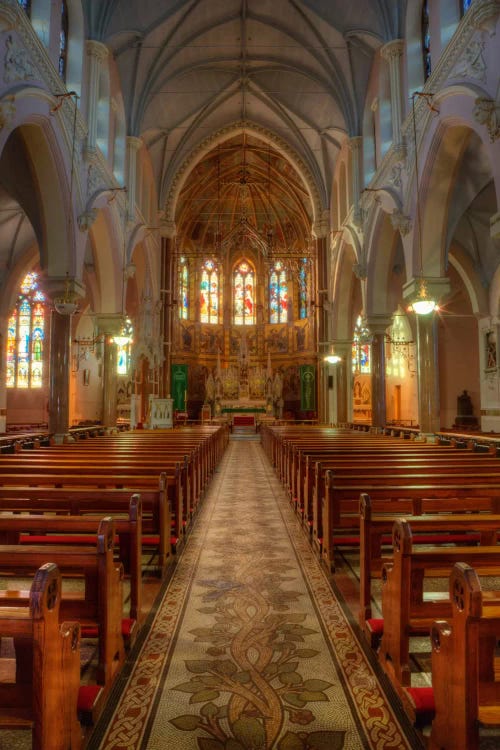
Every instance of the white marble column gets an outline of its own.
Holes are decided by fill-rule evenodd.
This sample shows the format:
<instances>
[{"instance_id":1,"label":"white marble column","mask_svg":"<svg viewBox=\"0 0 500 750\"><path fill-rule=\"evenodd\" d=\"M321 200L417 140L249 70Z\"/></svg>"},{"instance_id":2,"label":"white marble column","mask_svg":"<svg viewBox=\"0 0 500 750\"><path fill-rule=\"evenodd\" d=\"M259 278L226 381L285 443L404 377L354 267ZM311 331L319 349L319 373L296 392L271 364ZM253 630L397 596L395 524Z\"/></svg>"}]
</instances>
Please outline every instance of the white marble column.
<instances>
[{"instance_id":1,"label":"white marble column","mask_svg":"<svg viewBox=\"0 0 500 750\"><path fill-rule=\"evenodd\" d=\"M404 48L404 41L400 39L396 39L389 42L382 47L381 52L382 57L388 62L389 67L390 89L392 123L393 145L397 148L401 148L403 144L402 132L403 112L402 104L403 102L401 64Z\"/></svg>"},{"instance_id":2,"label":"white marble column","mask_svg":"<svg viewBox=\"0 0 500 750\"><path fill-rule=\"evenodd\" d=\"M86 40L86 49L88 61L87 96L87 124L88 128L87 145L87 150L92 151L96 149L97 129L97 114L99 95L99 87L101 67L102 63L108 57L108 48L100 42L93 40Z\"/></svg>"},{"instance_id":3,"label":"white marble column","mask_svg":"<svg viewBox=\"0 0 500 750\"><path fill-rule=\"evenodd\" d=\"M143 144L142 139L134 136L128 136L126 140L127 153L126 180L128 195L128 217L131 222L135 217L135 213L137 194L137 172L138 154Z\"/></svg>"}]
</instances>

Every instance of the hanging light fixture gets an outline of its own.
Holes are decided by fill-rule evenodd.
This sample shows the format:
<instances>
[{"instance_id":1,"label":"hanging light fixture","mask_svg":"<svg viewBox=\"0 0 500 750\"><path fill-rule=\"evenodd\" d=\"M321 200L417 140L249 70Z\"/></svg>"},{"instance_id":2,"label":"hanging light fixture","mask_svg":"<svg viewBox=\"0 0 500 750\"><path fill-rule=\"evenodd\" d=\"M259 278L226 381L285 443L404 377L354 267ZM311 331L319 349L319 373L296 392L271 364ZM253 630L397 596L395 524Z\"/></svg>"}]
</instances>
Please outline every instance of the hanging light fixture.
<instances>
[{"instance_id":1,"label":"hanging light fixture","mask_svg":"<svg viewBox=\"0 0 500 750\"><path fill-rule=\"evenodd\" d=\"M420 205L420 192L419 171L417 147L415 96L425 95L421 92L415 91L412 96L413 134L414 157L415 167L416 205L416 221L418 234L419 270L420 276L418 282L418 290L414 299L409 308L418 315L427 315L438 309L437 303L429 293L426 282L424 278L423 265L422 234L421 208Z\"/></svg>"},{"instance_id":2,"label":"hanging light fixture","mask_svg":"<svg viewBox=\"0 0 500 750\"><path fill-rule=\"evenodd\" d=\"M334 350L334 346L332 343L330 346L330 350L324 357L324 361L329 364L334 365L340 363L342 360L341 356L337 355Z\"/></svg>"}]
</instances>

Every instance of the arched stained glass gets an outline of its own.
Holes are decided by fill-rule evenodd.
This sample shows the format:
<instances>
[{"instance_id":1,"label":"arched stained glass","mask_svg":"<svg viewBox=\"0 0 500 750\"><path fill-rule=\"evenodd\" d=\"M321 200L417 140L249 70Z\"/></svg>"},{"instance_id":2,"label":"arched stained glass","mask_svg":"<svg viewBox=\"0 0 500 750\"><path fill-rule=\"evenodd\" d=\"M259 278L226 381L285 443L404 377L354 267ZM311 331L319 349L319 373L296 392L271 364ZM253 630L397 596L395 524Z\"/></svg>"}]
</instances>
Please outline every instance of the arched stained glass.
<instances>
[{"instance_id":1,"label":"arched stained glass","mask_svg":"<svg viewBox=\"0 0 500 750\"><path fill-rule=\"evenodd\" d=\"M462 17L467 11L471 5L473 1L474 0L460 0L461 12Z\"/></svg>"},{"instance_id":2,"label":"arched stained glass","mask_svg":"<svg viewBox=\"0 0 500 750\"><path fill-rule=\"evenodd\" d=\"M307 269L308 265L307 259L304 258L301 262L298 281L299 295L299 318L304 320L307 316L308 285L308 273Z\"/></svg>"},{"instance_id":3,"label":"arched stained glass","mask_svg":"<svg viewBox=\"0 0 500 750\"><path fill-rule=\"evenodd\" d=\"M288 290L287 275L282 263L278 261L275 265L270 274L269 285L269 315L270 323L283 323L288 321Z\"/></svg>"},{"instance_id":4,"label":"arched stained glass","mask_svg":"<svg viewBox=\"0 0 500 750\"><path fill-rule=\"evenodd\" d=\"M214 324L219 322L220 297L219 284L219 274L217 266L213 261L209 260L204 263L201 274L200 293L200 322Z\"/></svg>"},{"instance_id":5,"label":"arched stained glass","mask_svg":"<svg viewBox=\"0 0 500 750\"><path fill-rule=\"evenodd\" d=\"M422 7L422 22L421 26L422 40L422 50L424 73L424 80L428 79L432 71L430 46L431 42L430 31L429 2L428 0L424 0Z\"/></svg>"},{"instance_id":6,"label":"arched stained glass","mask_svg":"<svg viewBox=\"0 0 500 750\"><path fill-rule=\"evenodd\" d=\"M179 301L179 317L182 319L187 320L189 316L189 273L187 261L184 257L181 256L179 270L179 287L178 291Z\"/></svg>"},{"instance_id":7,"label":"arched stained glass","mask_svg":"<svg viewBox=\"0 0 500 750\"><path fill-rule=\"evenodd\" d=\"M361 316L358 316L353 336L352 353L352 371L356 374L360 373L367 374L371 374L371 364L369 336L368 330L363 324Z\"/></svg>"},{"instance_id":8,"label":"arched stained glass","mask_svg":"<svg viewBox=\"0 0 500 750\"><path fill-rule=\"evenodd\" d=\"M69 27L69 22L68 9L66 0L62 0L60 8L60 20L59 43L59 51L58 70L60 78L64 81L66 80L68 43Z\"/></svg>"},{"instance_id":9,"label":"arched stained glass","mask_svg":"<svg viewBox=\"0 0 500 750\"><path fill-rule=\"evenodd\" d=\"M29 18L31 14L31 0L18 0L19 5L23 8L27 15L28 15Z\"/></svg>"},{"instance_id":10,"label":"arched stained glass","mask_svg":"<svg viewBox=\"0 0 500 750\"><path fill-rule=\"evenodd\" d=\"M248 261L241 261L234 270L233 277L233 320L235 325L251 325L255 323L255 289L254 272Z\"/></svg>"},{"instance_id":11,"label":"arched stained glass","mask_svg":"<svg viewBox=\"0 0 500 750\"><path fill-rule=\"evenodd\" d=\"M127 318L125 321L119 336L115 341L118 339L117 348L117 375L126 375L129 370L133 340L133 328L131 320Z\"/></svg>"},{"instance_id":12,"label":"arched stained glass","mask_svg":"<svg viewBox=\"0 0 500 750\"><path fill-rule=\"evenodd\" d=\"M44 367L44 348L46 315L44 294L38 289L37 273L29 273L22 282L17 303L8 321L6 383L8 388L38 388L42 387Z\"/></svg>"}]
</instances>

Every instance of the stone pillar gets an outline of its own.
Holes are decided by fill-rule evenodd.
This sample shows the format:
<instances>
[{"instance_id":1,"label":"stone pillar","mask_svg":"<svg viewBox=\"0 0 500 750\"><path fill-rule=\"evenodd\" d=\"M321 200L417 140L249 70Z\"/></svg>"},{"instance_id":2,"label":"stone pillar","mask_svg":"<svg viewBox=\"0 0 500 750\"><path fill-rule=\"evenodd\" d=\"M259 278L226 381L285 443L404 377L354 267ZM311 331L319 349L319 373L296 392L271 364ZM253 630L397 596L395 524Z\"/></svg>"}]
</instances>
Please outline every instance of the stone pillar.
<instances>
[{"instance_id":1,"label":"stone pillar","mask_svg":"<svg viewBox=\"0 0 500 750\"><path fill-rule=\"evenodd\" d=\"M351 343L335 341L334 346L335 353L339 355L342 359L334 368L336 376L336 401L337 423L344 424L350 421L349 416L349 395L351 391L352 369L351 365L352 353Z\"/></svg>"},{"instance_id":2,"label":"stone pillar","mask_svg":"<svg viewBox=\"0 0 500 750\"><path fill-rule=\"evenodd\" d=\"M128 193L128 217L131 222L135 219L135 213L137 190L137 168L138 154L143 144L142 139L134 136L128 136L126 140L127 149L126 176L126 182Z\"/></svg>"},{"instance_id":3,"label":"stone pillar","mask_svg":"<svg viewBox=\"0 0 500 750\"><path fill-rule=\"evenodd\" d=\"M159 398L169 398L171 393L171 376L173 326L173 301L176 295L175 285L176 281L175 254L174 255L176 227L174 221L164 220L160 223L161 245L161 289L167 290L162 294L162 303L160 325L160 332L162 343L162 349L163 361L160 375Z\"/></svg>"},{"instance_id":4,"label":"stone pillar","mask_svg":"<svg viewBox=\"0 0 500 750\"><path fill-rule=\"evenodd\" d=\"M318 419L320 423L326 422L326 385L325 370L322 360L323 352L320 352L320 342L327 341L328 328L324 304L327 300L327 262L329 227L329 212L325 211L319 221L314 224L313 233L316 238L316 305L315 309L316 315L315 321L316 325L315 348L319 355L319 363L317 369L317 396Z\"/></svg>"},{"instance_id":5,"label":"stone pillar","mask_svg":"<svg viewBox=\"0 0 500 750\"><path fill-rule=\"evenodd\" d=\"M103 336L104 345L103 348L103 372L102 376L103 390L102 424L106 428L110 430L116 429L117 413L117 346L113 340L113 336L118 334L120 330L122 322L122 315L101 315L97 316L98 333Z\"/></svg>"},{"instance_id":6,"label":"stone pillar","mask_svg":"<svg viewBox=\"0 0 500 750\"><path fill-rule=\"evenodd\" d=\"M403 147L402 127L403 116L402 101L403 103L402 92L401 64L404 48L404 41L400 39L396 39L389 42L382 47L381 52L382 57L387 61L389 66L390 86L393 145L397 148Z\"/></svg>"},{"instance_id":7,"label":"stone pillar","mask_svg":"<svg viewBox=\"0 0 500 750\"><path fill-rule=\"evenodd\" d=\"M357 225L361 225L361 209L360 202L361 192L363 185L362 171L363 155L362 151L363 143L362 135L350 138L349 145L351 152L352 192L353 212L354 220Z\"/></svg>"},{"instance_id":8,"label":"stone pillar","mask_svg":"<svg viewBox=\"0 0 500 750\"><path fill-rule=\"evenodd\" d=\"M440 429L440 412L438 366L438 345L435 312L428 315L417 315L417 357L419 422L421 433L428 435Z\"/></svg>"},{"instance_id":9,"label":"stone pillar","mask_svg":"<svg viewBox=\"0 0 500 750\"><path fill-rule=\"evenodd\" d=\"M381 315L369 316L366 320L366 324L372 334L371 355L371 379L372 401L372 426L379 428L383 428L386 423L386 384L385 361L385 347L386 329L391 324L392 320L391 316Z\"/></svg>"},{"instance_id":10,"label":"stone pillar","mask_svg":"<svg viewBox=\"0 0 500 750\"><path fill-rule=\"evenodd\" d=\"M0 434L6 433L7 413L7 398L6 375L6 355L5 338L0 335L0 341L2 346L0 350ZM6 332L7 330L8 321L7 317L1 316L0 319L0 330Z\"/></svg>"},{"instance_id":11,"label":"stone pillar","mask_svg":"<svg viewBox=\"0 0 500 750\"><path fill-rule=\"evenodd\" d=\"M78 280L68 277L49 277L44 280L43 288L48 297L52 298L54 306L51 317L50 350L49 361L49 401L48 405L49 419L49 430L54 436L55 442L62 442L68 439L68 432L70 424L69 404L70 382L71 348L71 327L72 315L77 309L77 299L84 296L84 288Z\"/></svg>"},{"instance_id":12,"label":"stone pillar","mask_svg":"<svg viewBox=\"0 0 500 750\"><path fill-rule=\"evenodd\" d=\"M101 65L108 55L108 48L100 42L93 40L86 40L86 49L88 60L87 109L87 123L88 127L87 146L87 150L92 151L96 149L97 129L97 114L99 94L99 86Z\"/></svg>"},{"instance_id":13,"label":"stone pillar","mask_svg":"<svg viewBox=\"0 0 500 750\"><path fill-rule=\"evenodd\" d=\"M67 438L69 429L69 401L70 379L71 333L71 315L60 314L54 310L51 316L49 383L49 432L53 433L56 443L62 443Z\"/></svg>"}]
</instances>

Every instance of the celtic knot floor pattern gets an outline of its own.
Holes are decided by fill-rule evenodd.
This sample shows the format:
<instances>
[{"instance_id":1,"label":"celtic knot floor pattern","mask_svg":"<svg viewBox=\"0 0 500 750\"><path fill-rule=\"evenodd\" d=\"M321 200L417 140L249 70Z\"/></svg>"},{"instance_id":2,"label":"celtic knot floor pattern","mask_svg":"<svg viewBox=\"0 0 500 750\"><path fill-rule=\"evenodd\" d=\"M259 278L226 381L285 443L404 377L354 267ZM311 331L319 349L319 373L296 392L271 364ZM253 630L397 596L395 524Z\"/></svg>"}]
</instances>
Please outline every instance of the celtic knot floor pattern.
<instances>
[{"instance_id":1,"label":"celtic knot floor pattern","mask_svg":"<svg viewBox=\"0 0 500 750\"><path fill-rule=\"evenodd\" d=\"M129 667L128 676L121 686L114 713L98 726L89 746L91 750L166 750L307 750L409 749L419 747L417 739L388 703L372 665L358 642L345 611L313 554L260 445L253 441L235 441L230 444L204 500L189 540L157 607L147 635Z\"/></svg>"}]
</instances>

